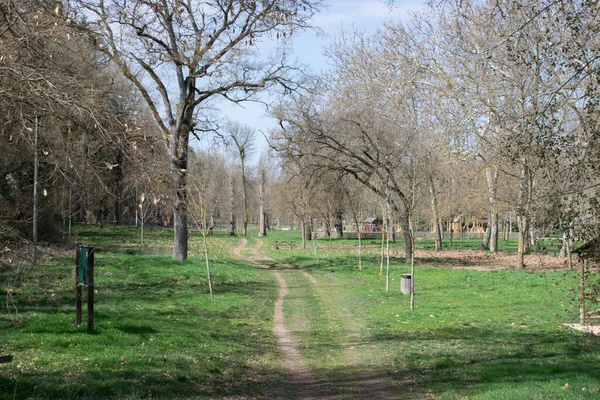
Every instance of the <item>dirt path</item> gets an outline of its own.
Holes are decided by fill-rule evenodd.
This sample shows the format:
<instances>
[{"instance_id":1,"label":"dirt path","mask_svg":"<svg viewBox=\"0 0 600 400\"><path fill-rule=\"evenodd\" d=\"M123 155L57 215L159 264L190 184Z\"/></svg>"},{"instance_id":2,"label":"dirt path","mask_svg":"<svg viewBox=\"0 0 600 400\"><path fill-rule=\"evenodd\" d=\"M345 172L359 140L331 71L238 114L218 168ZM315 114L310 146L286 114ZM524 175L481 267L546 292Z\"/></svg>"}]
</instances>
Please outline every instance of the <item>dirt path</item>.
<instances>
[{"instance_id":1,"label":"dirt path","mask_svg":"<svg viewBox=\"0 0 600 400\"><path fill-rule=\"evenodd\" d=\"M398 395L393 393L391 379L369 369L367 365L362 365L362 360L357 348L361 341L361 328L355 322L350 312L345 309L329 311L338 316L337 321L343 324L345 336L341 338L341 346L350 364L348 371L347 383L339 389L344 393L336 398L351 399L396 399ZM279 281L280 287L280 294L275 306L275 334L278 340L284 360L284 369L289 376L295 377L296 392L303 398L314 398L325 399L334 398L320 387L315 387L315 382L302 359L298 350L298 346L291 333L285 328L283 320L283 300L288 291L287 284L279 272L271 271ZM257 238L255 246L249 250L253 253L251 257L242 257L241 252L247 244L246 239L242 239L240 244L233 252L248 262L261 268L267 268L258 260L276 262L271 258L259 252L264 242ZM323 297L332 295L314 276L287 263L277 263L281 267L296 270L308 279L315 290Z\"/></svg>"},{"instance_id":2,"label":"dirt path","mask_svg":"<svg viewBox=\"0 0 600 400\"><path fill-rule=\"evenodd\" d=\"M278 345L282 354L283 362L283 371L291 385L298 398L307 400L314 399L326 400L329 399L335 399L313 376L309 368L301 357L298 344L290 331L286 329L284 322L283 311L283 304L284 298L288 292L288 285L280 273L276 271L271 271L278 281L280 286L279 296L276 301L274 313L274 333L278 341ZM241 254L242 250L247 244L247 239L242 239L239 245L233 250L235 255L260 268L268 268L259 262L259 259L272 261L273 260L258 253L262 245L262 241L258 238L255 247L251 249L252 253L252 257L246 257Z\"/></svg>"}]
</instances>

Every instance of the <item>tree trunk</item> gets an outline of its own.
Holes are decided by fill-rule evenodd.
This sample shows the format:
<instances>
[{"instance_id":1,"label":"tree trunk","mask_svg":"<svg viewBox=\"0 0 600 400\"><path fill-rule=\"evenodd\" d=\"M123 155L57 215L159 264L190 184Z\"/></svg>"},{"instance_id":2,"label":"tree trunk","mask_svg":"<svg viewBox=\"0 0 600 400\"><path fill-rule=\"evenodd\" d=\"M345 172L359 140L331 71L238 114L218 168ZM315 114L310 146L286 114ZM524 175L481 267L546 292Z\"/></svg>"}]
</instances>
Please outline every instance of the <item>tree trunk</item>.
<instances>
[{"instance_id":1,"label":"tree trunk","mask_svg":"<svg viewBox=\"0 0 600 400\"><path fill-rule=\"evenodd\" d=\"M264 195L265 175L264 169L259 170L259 228L258 237L266 236L267 232L266 231L266 217L264 209Z\"/></svg>"},{"instance_id":2,"label":"tree trunk","mask_svg":"<svg viewBox=\"0 0 600 400\"><path fill-rule=\"evenodd\" d=\"M585 325L586 321L585 308L585 297L586 275L586 263L588 261L584 260L580 263L581 265L579 284L580 318L580 324Z\"/></svg>"},{"instance_id":3,"label":"tree trunk","mask_svg":"<svg viewBox=\"0 0 600 400\"><path fill-rule=\"evenodd\" d=\"M498 178L498 168L490 166L486 168L486 179L488 187L489 203L490 210L489 215L488 226L490 229L490 235L486 247L492 252L497 252L498 248L498 215L496 198Z\"/></svg>"},{"instance_id":4,"label":"tree trunk","mask_svg":"<svg viewBox=\"0 0 600 400\"><path fill-rule=\"evenodd\" d=\"M528 240L529 242L529 246L531 247L535 246L536 240L536 220L533 214L530 218L529 229L529 236Z\"/></svg>"},{"instance_id":5,"label":"tree trunk","mask_svg":"<svg viewBox=\"0 0 600 400\"><path fill-rule=\"evenodd\" d=\"M341 210L337 210L335 211L334 220L334 226L337 238L342 238L343 236L343 229L342 212Z\"/></svg>"},{"instance_id":6,"label":"tree trunk","mask_svg":"<svg viewBox=\"0 0 600 400\"><path fill-rule=\"evenodd\" d=\"M573 270L572 252L574 245L574 223L571 221L569 225L569 229L564 231L562 236L563 240L563 244L560 251L560 257L567 257L568 265L568 270Z\"/></svg>"},{"instance_id":7,"label":"tree trunk","mask_svg":"<svg viewBox=\"0 0 600 400\"><path fill-rule=\"evenodd\" d=\"M410 299L410 309L414 311L415 305L415 293L414 289L415 279L414 256L414 214L411 213L410 220L410 225L409 223L410 228L409 233L411 237L411 252L410 262L411 270Z\"/></svg>"},{"instance_id":8,"label":"tree trunk","mask_svg":"<svg viewBox=\"0 0 600 400\"><path fill-rule=\"evenodd\" d=\"M523 215L517 215L517 222L519 230L518 253L518 268L524 268L525 266L524 259L524 255L528 252L528 218Z\"/></svg>"},{"instance_id":9,"label":"tree trunk","mask_svg":"<svg viewBox=\"0 0 600 400\"><path fill-rule=\"evenodd\" d=\"M499 224L499 216L497 211L495 207L490 213L491 227L490 231L490 235L489 248L490 252L498 252Z\"/></svg>"},{"instance_id":10,"label":"tree trunk","mask_svg":"<svg viewBox=\"0 0 600 400\"><path fill-rule=\"evenodd\" d=\"M235 229L236 231L235 211L234 206L235 208L235 197L233 177L230 176L230 203L229 226L229 230L228 235L231 236L235 236L236 234Z\"/></svg>"},{"instance_id":11,"label":"tree trunk","mask_svg":"<svg viewBox=\"0 0 600 400\"><path fill-rule=\"evenodd\" d=\"M182 261L187 260L188 244L187 213L187 193L185 185L185 174L178 174L179 178L173 177L176 189L176 193L174 201L174 235L173 260Z\"/></svg>"},{"instance_id":12,"label":"tree trunk","mask_svg":"<svg viewBox=\"0 0 600 400\"><path fill-rule=\"evenodd\" d=\"M248 206L247 194L246 187L245 162L243 156L241 159L242 183L242 189L243 211L243 236L247 236L247 231L249 219Z\"/></svg>"},{"instance_id":13,"label":"tree trunk","mask_svg":"<svg viewBox=\"0 0 600 400\"><path fill-rule=\"evenodd\" d=\"M305 250L306 248L307 242L311 241L312 237L312 229L310 219L307 219L302 221L302 249Z\"/></svg>"},{"instance_id":14,"label":"tree trunk","mask_svg":"<svg viewBox=\"0 0 600 400\"><path fill-rule=\"evenodd\" d=\"M389 292L389 287L390 267L390 255L389 246L390 240L390 236L388 233L386 243L387 243L386 250L386 293ZM389 225L388 228L389 230Z\"/></svg>"},{"instance_id":15,"label":"tree trunk","mask_svg":"<svg viewBox=\"0 0 600 400\"><path fill-rule=\"evenodd\" d=\"M360 227L358 220L356 224L357 229L357 233L359 244L358 252L359 270L362 270L362 232L361 225ZM362 215L361 217L361 222L362 220Z\"/></svg>"},{"instance_id":16,"label":"tree trunk","mask_svg":"<svg viewBox=\"0 0 600 400\"><path fill-rule=\"evenodd\" d=\"M529 234L529 207L531 198L530 172L524 161L521 171L521 177L519 185L519 202L517 210L517 223L519 230L519 234L518 253L519 257L518 266L520 268L524 268L524 255L528 252L530 243Z\"/></svg>"},{"instance_id":17,"label":"tree trunk","mask_svg":"<svg viewBox=\"0 0 600 400\"><path fill-rule=\"evenodd\" d=\"M401 222L402 228L405 244L405 258L406 264L410 264L412 255L413 245L412 243L413 239L411 235L410 228L411 230L410 223L410 218L409 211L405 209L404 215ZM390 224L390 227L393 231L393 224Z\"/></svg>"},{"instance_id":18,"label":"tree trunk","mask_svg":"<svg viewBox=\"0 0 600 400\"><path fill-rule=\"evenodd\" d=\"M431 205L432 213L432 220L433 232L435 240L435 251L442 251L442 238L440 226L439 210L438 209L437 195L433 179L431 176L428 180L428 185L430 196Z\"/></svg>"},{"instance_id":19,"label":"tree trunk","mask_svg":"<svg viewBox=\"0 0 600 400\"><path fill-rule=\"evenodd\" d=\"M488 218L488 222L481 244L481 248L485 250L489 250L489 247L491 235L491 215L489 215Z\"/></svg>"},{"instance_id":20,"label":"tree trunk","mask_svg":"<svg viewBox=\"0 0 600 400\"><path fill-rule=\"evenodd\" d=\"M185 81L183 89L188 97L187 101L183 103L181 111L177 119L177 123L172 127L171 136L169 142L169 150L171 175L174 197L173 201L174 211L174 219L173 223L174 231L173 260L182 261L187 260L188 246L188 235L187 216L188 212L187 197L187 182L189 137L192 127L194 108L188 98L195 96L195 81L192 77Z\"/></svg>"}]
</instances>

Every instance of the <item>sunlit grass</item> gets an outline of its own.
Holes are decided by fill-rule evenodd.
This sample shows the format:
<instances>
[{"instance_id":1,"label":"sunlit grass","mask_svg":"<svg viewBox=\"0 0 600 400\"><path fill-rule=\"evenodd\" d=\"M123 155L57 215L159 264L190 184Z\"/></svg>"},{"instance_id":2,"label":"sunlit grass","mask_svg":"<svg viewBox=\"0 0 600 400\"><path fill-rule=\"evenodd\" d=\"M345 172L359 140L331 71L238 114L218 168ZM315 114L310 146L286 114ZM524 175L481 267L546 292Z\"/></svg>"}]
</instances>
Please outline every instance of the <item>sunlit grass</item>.
<instances>
[{"instance_id":1,"label":"sunlit grass","mask_svg":"<svg viewBox=\"0 0 600 400\"><path fill-rule=\"evenodd\" d=\"M0 398L117 398L208 398L234 396L265 396L266 391L276 393L281 384L280 359L272 332L272 305L277 294L277 284L271 275L226 256L230 249L221 248L212 241L212 272L215 301L209 298L203 257L192 257L184 263L172 261L169 256L134 255L100 252L96 253L95 331L86 333L85 304L83 326L75 327L74 280L71 275L73 259L55 260L39 269L32 269L19 286L9 275L3 276L2 290L11 290L15 308L11 316L4 312L0 313L0 352L14 355L13 363L0 365ZM91 236L101 249L105 245L101 233Z\"/></svg>"},{"instance_id":2,"label":"sunlit grass","mask_svg":"<svg viewBox=\"0 0 600 400\"><path fill-rule=\"evenodd\" d=\"M362 384L361 371L387 382L387 388L396 398L500 399L597 398L600 388L600 345L597 337L570 330L562 324L577 321L576 272L477 271L447 267L443 255L434 259L418 259L415 277L416 309L410 312L408 296L399 294L400 274L410 272L402 257L402 240L393 244L390 293L386 293L384 277L379 276L379 240L367 241L362 270L357 269L357 240L318 238L316 252L300 249L300 231L268 231L263 250L276 260L263 263L280 271L290 286L284 305L286 327L293 332L315 377L342 397L357 393ZM73 257L52 260L47 266L24 268L18 274L2 271L1 290L10 292L14 301L10 315L4 304L0 314L0 353L14 355L14 362L0 365L0 398L290 398L289 386L281 373L281 361L273 331L273 305L279 289L274 276L231 256L231 250L240 240L217 234L208 238L216 300L210 300L199 234L192 234L190 259L183 263L171 261L170 255L141 255L146 249L136 244L136 228L81 228L80 241L96 244L96 331L87 333L84 327L75 327ZM166 248L172 242L170 230L147 230L147 247ZM295 240L295 249L274 249L275 240ZM319 287L312 286L301 269L319 279ZM417 242L418 248L431 245L425 238ZM465 250L479 242L464 243ZM254 237L249 237L249 247L255 246Z\"/></svg>"},{"instance_id":3,"label":"sunlit grass","mask_svg":"<svg viewBox=\"0 0 600 400\"><path fill-rule=\"evenodd\" d=\"M271 254L309 272L320 281L320 289L307 287L308 280L297 273L289 278L294 283L287 309L290 327L296 330L306 356L332 387L346 390L348 373L354 368L366 370L393 382L392 389L399 398L425 398L429 397L499 399L596 398L600 392L600 342L597 337L571 330L562 324L577 322L578 312L575 292L578 280L576 272L475 271L466 269L440 268L420 263L415 273L416 309L410 312L409 297L399 293L400 274L409 272L402 258L393 257L391 291L386 294L384 278L379 276L379 259L375 254L367 255L362 272L358 270L356 252L334 250L331 257L324 248L314 255L311 250L271 250ZM343 347L349 331L360 331L360 338L351 343L361 356L359 365L349 366Z\"/></svg>"}]
</instances>

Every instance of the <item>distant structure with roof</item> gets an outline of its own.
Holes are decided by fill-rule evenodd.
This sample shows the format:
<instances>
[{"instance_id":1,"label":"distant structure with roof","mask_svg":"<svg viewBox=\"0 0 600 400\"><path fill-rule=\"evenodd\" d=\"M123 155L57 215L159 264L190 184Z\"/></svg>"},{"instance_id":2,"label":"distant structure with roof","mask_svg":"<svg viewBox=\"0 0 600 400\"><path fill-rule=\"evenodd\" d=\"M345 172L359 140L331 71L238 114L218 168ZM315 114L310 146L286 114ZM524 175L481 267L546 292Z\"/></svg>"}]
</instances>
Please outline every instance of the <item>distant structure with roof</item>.
<instances>
[{"instance_id":1,"label":"distant structure with roof","mask_svg":"<svg viewBox=\"0 0 600 400\"><path fill-rule=\"evenodd\" d=\"M381 233L382 231L383 223L379 218L373 217L375 218L368 218L363 221L363 227L362 232L365 233Z\"/></svg>"}]
</instances>

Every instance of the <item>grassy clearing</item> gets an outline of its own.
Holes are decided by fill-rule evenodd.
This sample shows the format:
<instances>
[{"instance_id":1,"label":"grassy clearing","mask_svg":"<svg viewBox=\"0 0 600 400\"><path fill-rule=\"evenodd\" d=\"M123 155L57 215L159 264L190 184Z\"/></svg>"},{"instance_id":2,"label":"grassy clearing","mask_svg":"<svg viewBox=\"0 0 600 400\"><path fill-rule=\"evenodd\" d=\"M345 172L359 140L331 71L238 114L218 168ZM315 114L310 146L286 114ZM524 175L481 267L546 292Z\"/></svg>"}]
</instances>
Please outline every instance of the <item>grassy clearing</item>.
<instances>
[{"instance_id":1,"label":"grassy clearing","mask_svg":"<svg viewBox=\"0 0 600 400\"><path fill-rule=\"evenodd\" d=\"M4 308L0 314L0 352L16 356L12 363L0 365L0 399L25 398L206 398L277 396L277 388L281 386L280 361L275 339L271 333L273 306L278 287L272 276L226 256L235 239L212 237L211 242L212 271L216 298L211 302L208 292L203 257L192 257L184 263L174 262L167 256L134 255L99 252L96 256L96 331L86 333L84 308L84 327L75 327L73 282L71 278L73 259L52 260L48 265L36 269L30 268L17 277L9 271L2 272L2 290L11 291L18 314L7 314ZM96 242L99 249L124 241L127 250L127 228L107 229L100 231L89 230L89 242ZM107 242L102 240L107 231Z\"/></svg>"},{"instance_id":2,"label":"grassy clearing","mask_svg":"<svg viewBox=\"0 0 600 400\"><path fill-rule=\"evenodd\" d=\"M263 238L266 253L314 275L321 283L315 288L298 269L280 270L290 288L284 307L287 328L294 332L313 374L343 399L358 392L364 372L391 384L387 387L397 398L502 399L597 398L600 394L600 346L598 338L567 329L561 324L577 320L577 307L572 300L577 283L576 274L564 272L480 271L444 268L444 256L418 260L416 275L416 311L409 311L408 298L399 294L399 276L410 271L401 258L402 242L394 244L391 292L386 294L384 278L379 276L379 242L374 240L364 258L363 270L359 272L356 254L357 241L318 239L318 252L272 248L274 240L299 240L299 231L281 231ZM1 291L10 291L16 309L0 309L0 353L15 355L14 362L0 365L0 399L27 398L291 398L281 373L281 360L272 332L274 303L279 288L272 274L247 265L229 254L239 239L216 235L209 238L216 300L209 300L201 241L192 238L190 261L172 262L169 255L132 255L155 249L160 253L171 243L171 231L146 229L146 247L137 246L136 228L79 228L78 241L97 244L96 332L88 333L74 326L73 257L53 260L43 267L0 271ZM419 240L418 247L429 246L427 240Z\"/></svg>"},{"instance_id":3,"label":"grassy clearing","mask_svg":"<svg viewBox=\"0 0 600 400\"><path fill-rule=\"evenodd\" d=\"M348 358L344 348L351 345L360 353L360 364L354 368L370 371L393 382L392 388L401 398L425 398L430 396L448 399L470 398L481 399L569 399L598 398L600 394L600 340L596 337L571 330L561 324L576 321L578 313L574 292L577 285L576 272L479 271L433 267L421 262L416 272L416 311L409 311L409 297L399 294L399 275L410 271L399 257L392 260L392 291L386 294L384 278L379 276L379 258L374 254L367 257L362 271L358 271L356 256L336 250L331 258L325 248L315 255L309 250L279 250L270 252L313 274L321 283L321 289L308 288L304 276L289 276L293 284L287 308L289 328L296 331L312 366L330 386L343 392L348 389ZM354 340L353 332L361 334Z\"/></svg>"}]
</instances>

